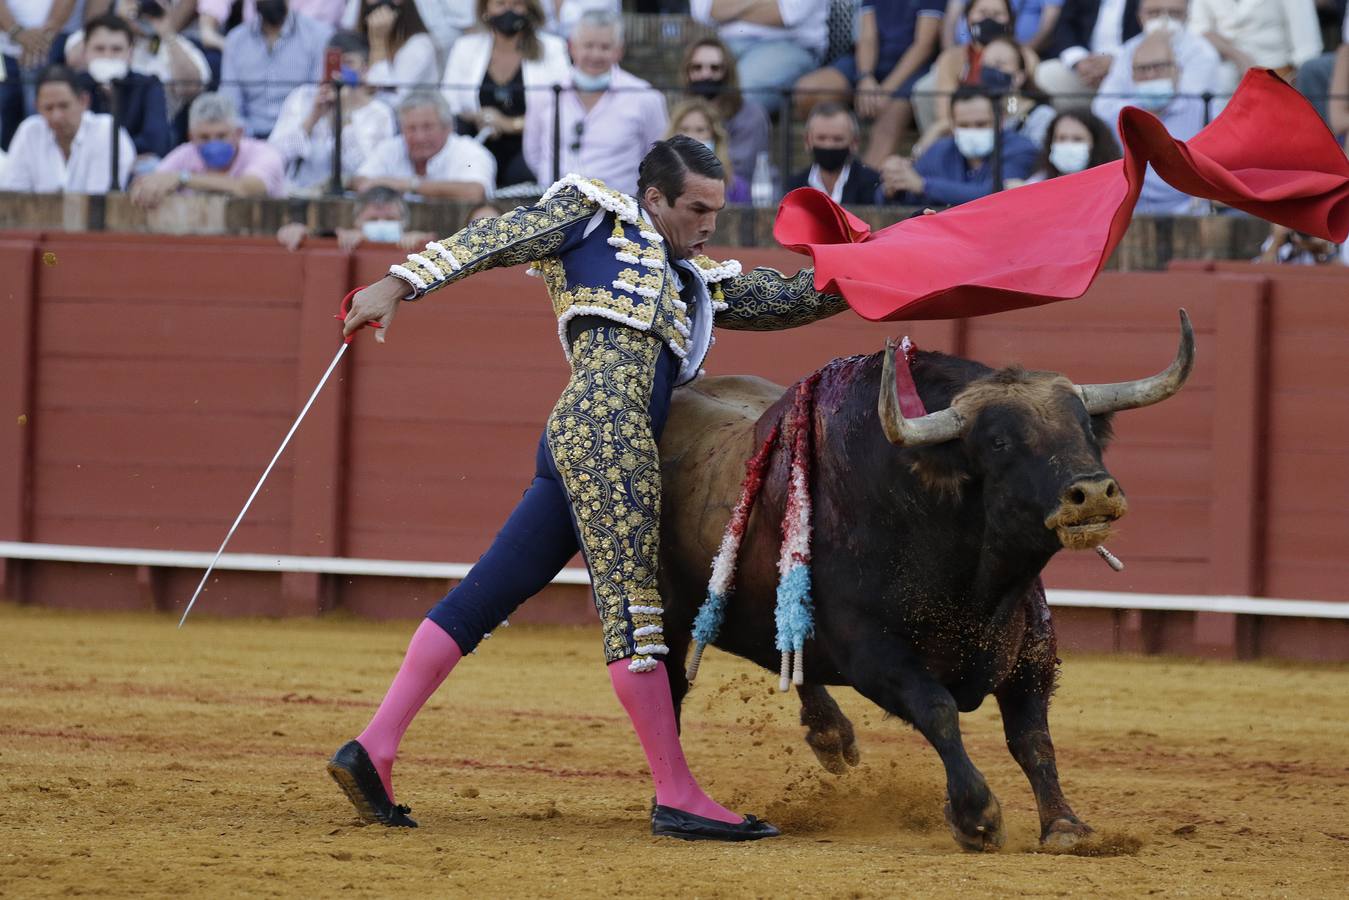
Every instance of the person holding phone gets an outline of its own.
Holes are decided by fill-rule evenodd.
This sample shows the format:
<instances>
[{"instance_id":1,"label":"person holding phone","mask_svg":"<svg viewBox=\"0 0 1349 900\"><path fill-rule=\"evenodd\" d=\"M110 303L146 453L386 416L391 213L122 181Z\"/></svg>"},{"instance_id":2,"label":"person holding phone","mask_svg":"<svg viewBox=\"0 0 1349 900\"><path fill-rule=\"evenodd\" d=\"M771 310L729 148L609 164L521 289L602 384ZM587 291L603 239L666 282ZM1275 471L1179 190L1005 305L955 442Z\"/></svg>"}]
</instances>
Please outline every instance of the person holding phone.
<instances>
[{"instance_id":1,"label":"person holding phone","mask_svg":"<svg viewBox=\"0 0 1349 900\"><path fill-rule=\"evenodd\" d=\"M336 142L334 120L339 94L342 120L341 176L344 184L350 180L382 141L397 133L395 115L389 107L374 98L374 89L366 83L369 54L368 44L357 32L343 31L334 34L326 46L323 79L318 85L299 85L287 96L268 141L284 158L291 193L320 193L331 181Z\"/></svg>"}]
</instances>

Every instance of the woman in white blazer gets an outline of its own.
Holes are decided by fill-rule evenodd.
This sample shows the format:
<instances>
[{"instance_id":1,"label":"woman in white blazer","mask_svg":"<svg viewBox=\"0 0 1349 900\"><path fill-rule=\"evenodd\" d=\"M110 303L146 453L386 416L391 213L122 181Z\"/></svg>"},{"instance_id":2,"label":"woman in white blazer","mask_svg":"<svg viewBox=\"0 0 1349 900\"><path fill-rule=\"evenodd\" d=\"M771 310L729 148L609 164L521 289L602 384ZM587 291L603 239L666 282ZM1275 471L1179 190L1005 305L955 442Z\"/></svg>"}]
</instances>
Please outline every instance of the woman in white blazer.
<instances>
[{"instance_id":1,"label":"woman in white blazer","mask_svg":"<svg viewBox=\"0 0 1349 900\"><path fill-rule=\"evenodd\" d=\"M477 15L484 29L461 36L452 46L442 81L443 91L462 132L482 136L484 145L497 159L498 187L536 180L524 160L522 145L524 115L527 104L546 101L549 87L565 81L571 65L564 40L541 31L547 20L539 0L477 0Z\"/></svg>"}]
</instances>

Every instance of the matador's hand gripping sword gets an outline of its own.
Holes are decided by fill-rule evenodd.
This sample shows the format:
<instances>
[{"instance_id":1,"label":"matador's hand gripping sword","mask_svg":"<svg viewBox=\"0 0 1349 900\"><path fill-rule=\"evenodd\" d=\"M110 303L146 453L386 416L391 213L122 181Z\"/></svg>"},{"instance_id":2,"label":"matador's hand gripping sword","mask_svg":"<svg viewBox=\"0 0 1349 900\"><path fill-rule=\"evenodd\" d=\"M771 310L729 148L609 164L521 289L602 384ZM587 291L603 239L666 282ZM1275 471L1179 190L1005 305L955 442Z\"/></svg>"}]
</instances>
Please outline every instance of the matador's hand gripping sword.
<instances>
[{"instance_id":1,"label":"matador's hand gripping sword","mask_svg":"<svg viewBox=\"0 0 1349 900\"><path fill-rule=\"evenodd\" d=\"M312 393L306 402L234 521L197 587L180 620L178 627L182 627L215 566L270 473L330 376L338 364L347 348L356 337L356 332L346 337ZM344 322L353 296L364 288L356 288L346 295L342 302L340 312L333 317ZM378 322L370 321L364 325L376 328L382 327Z\"/></svg>"}]
</instances>

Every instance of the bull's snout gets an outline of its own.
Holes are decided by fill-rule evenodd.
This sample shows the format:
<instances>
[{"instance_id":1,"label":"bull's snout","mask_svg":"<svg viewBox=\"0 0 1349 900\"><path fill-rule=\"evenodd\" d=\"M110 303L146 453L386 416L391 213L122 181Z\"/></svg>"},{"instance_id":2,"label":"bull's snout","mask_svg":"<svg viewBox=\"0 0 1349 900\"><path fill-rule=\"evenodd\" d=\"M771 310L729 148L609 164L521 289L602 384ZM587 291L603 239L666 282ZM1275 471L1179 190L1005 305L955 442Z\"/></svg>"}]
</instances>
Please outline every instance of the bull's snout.
<instances>
[{"instance_id":1,"label":"bull's snout","mask_svg":"<svg viewBox=\"0 0 1349 900\"><path fill-rule=\"evenodd\" d=\"M1122 490L1114 478L1107 475L1076 479L1062 492L1058 507L1045 521L1046 526L1057 533L1061 543L1066 549L1089 549L1103 544L1110 536L1113 522L1127 513L1127 503Z\"/></svg>"}]
</instances>

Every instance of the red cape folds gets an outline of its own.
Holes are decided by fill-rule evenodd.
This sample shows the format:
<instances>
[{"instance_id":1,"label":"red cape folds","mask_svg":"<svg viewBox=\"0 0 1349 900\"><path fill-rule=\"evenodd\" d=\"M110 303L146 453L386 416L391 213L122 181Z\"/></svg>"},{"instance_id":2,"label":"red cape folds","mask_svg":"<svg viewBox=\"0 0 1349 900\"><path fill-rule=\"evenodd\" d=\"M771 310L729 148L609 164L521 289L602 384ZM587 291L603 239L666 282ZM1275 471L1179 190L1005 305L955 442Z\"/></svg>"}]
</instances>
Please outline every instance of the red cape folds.
<instances>
[{"instance_id":1,"label":"red cape folds","mask_svg":"<svg viewBox=\"0 0 1349 900\"><path fill-rule=\"evenodd\" d=\"M785 247L814 257L816 289L841 292L855 311L868 320L934 319L976 316L1082 296L1124 235L1138 197L1148 162L1171 185L1194 196L1217 201L1268 220L1340 243L1349 235L1349 159L1307 101L1268 70L1250 70L1225 110L1188 143L1172 139L1156 117L1135 107L1124 108L1118 122L1125 157L1120 161L982 198L930 216L917 216L876 232L814 188L799 188L782 199L773 234Z\"/></svg>"}]
</instances>

